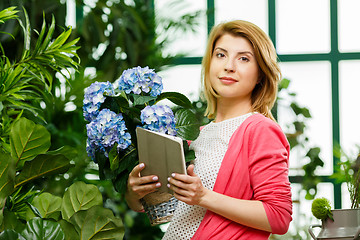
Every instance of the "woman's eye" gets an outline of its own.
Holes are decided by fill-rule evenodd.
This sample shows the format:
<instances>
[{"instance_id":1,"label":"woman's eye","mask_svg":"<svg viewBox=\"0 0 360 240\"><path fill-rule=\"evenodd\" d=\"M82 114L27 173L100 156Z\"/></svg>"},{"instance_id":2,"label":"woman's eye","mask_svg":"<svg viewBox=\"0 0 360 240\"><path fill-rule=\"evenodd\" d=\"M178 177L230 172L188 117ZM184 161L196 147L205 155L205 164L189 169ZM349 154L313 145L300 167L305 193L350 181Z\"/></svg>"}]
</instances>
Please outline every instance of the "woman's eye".
<instances>
[{"instance_id":1,"label":"woman's eye","mask_svg":"<svg viewBox=\"0 0 360 240\"><path fill-rule=\"evenodd\" d=\"M226 56L222 53L217 53L216 56L220 58Z\"/></svg>"},{"instance_id":2,"label":"woman's eye","mask_svg":"<svg viewBox=\"0 0 360 240\"><path fill-rule=\"evenodd\" d=\"M239 60L248 62L250 60L246 57L240 57Z\"/></svg>"}]
</instances>

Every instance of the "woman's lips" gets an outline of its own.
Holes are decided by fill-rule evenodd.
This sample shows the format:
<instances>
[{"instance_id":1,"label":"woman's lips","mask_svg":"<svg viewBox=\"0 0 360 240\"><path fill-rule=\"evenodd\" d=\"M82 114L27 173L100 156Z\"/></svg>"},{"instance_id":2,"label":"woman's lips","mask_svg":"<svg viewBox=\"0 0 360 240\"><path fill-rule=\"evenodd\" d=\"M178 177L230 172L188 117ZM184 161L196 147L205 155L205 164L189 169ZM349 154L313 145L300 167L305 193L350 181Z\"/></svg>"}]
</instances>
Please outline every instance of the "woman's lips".
<instances>
[{"instance_id":1,"label":"woman's lips","mask_svg":"<svg viewBox=\"0 0 360 240\"><path fill-rule=\"evenodd\" d=\"M232 84L237 82L238 81L230 77L219 77L220 81L224 84L225 84L229 85L227 84Z\"/></svg>"}]
</instances>

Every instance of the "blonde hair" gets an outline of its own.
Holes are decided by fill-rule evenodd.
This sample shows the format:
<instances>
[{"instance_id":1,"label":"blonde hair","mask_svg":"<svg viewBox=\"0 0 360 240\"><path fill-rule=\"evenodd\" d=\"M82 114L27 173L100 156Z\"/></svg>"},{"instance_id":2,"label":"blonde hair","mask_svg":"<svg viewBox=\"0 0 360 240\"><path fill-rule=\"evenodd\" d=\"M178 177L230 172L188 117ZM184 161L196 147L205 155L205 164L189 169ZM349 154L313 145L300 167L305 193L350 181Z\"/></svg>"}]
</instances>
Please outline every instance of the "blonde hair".
<instances>
[{"instance_id":1,"label":"blonde hair","mask_svg":"<svg viewBox=\"0 0 360 240\"><path fill-rule=\"evenodd\" d=\"M203 92L207 102L207 108L205 114L208 118L215 118L217 109L216 100L218 96L211 85L209 77L210 66L214 48L218 39L225 34L230 34L234 36L238 36L243 37L249 41L253 47L255 56L260 70L260 80L253 90L251 98L252 110L258 112L275 121L271 111L277 96L278 83L281 78L281 72L278 64L278 60L275 48L270 38L258 27L255 24L242 20L233 21L222 23L214 27L210 33L205 54L202 61L202 70Z\"/></svg>"}]
</instances>

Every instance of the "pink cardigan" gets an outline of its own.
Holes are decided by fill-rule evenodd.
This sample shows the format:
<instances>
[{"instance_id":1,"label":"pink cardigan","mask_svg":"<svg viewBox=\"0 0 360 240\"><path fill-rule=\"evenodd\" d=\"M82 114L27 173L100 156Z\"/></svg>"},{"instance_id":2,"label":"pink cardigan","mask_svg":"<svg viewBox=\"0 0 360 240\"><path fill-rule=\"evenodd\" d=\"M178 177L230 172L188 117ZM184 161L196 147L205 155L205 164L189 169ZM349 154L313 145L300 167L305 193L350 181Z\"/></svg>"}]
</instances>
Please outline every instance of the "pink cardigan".
<instances>
[{"instance_id":1,"label":"pink cardigan","mask_svg":"<svg viewBox=\"0 0 360 240\"><path fill-rule=\"evenodd\" d=\"M240 199L258 200L263 203L273 234L285 234L291 221L292 205L290 184L288 178L289 145L287 140L281 129L276 123L260 114L256 114L247 118L233 134L230 140L228 149L223 159L214 187L214 191L223 194ZM197 231L192 239L196 240L209 239L229 240L236 239L269 239L270 233L245 226L232 221L208 210L205 215Z\"/></svg>"}]
</instances>

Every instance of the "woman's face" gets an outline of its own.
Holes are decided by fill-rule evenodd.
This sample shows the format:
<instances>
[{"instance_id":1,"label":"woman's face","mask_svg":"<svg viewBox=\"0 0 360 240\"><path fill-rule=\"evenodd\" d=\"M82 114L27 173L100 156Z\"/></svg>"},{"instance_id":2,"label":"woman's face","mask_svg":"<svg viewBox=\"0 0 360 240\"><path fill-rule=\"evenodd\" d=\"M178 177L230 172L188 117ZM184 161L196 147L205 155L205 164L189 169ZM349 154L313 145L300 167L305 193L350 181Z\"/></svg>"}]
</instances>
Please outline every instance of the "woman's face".
<instances>
[{"instance_id":1,"label":"woman's face","mask_svg":"<svg viewBox=\"0 0 360 240\"><path fill-rule=\"evenodd\" d=\"M210 72L209 77L211 85L216 92L220 97L220 99L228 99L234 101L251 101L251 94L255 86L259 80L259 69L252 45L250 43L245 37L235 36L229 34L225 34L220 37L216 43L210 63Z\"/></svg>"}]
</instances>

